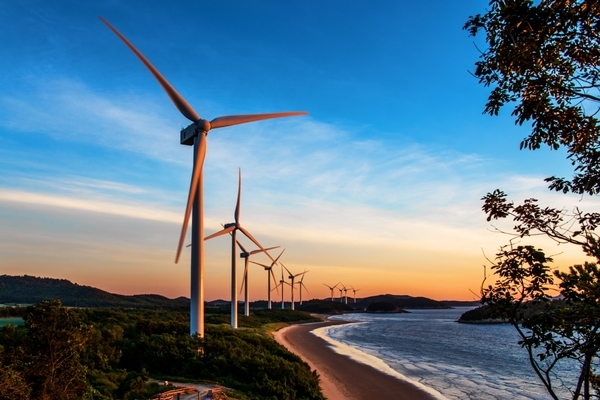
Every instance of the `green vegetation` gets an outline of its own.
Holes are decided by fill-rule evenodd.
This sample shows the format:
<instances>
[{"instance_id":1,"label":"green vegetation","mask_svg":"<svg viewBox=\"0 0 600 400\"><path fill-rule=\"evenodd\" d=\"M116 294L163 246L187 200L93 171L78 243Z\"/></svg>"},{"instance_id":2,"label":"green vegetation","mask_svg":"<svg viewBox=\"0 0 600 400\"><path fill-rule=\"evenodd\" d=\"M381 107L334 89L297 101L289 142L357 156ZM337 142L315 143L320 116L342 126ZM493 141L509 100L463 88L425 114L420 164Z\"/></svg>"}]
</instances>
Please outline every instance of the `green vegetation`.
<instances>
[{"instance_id":1,"label":"green vegetation","mask_svg":"<svg viewBox=\"0 0 600 400\"><path fill-rule=\"evenodd\" d=\"M241 392L240 398L257 399L323 399L318 384L318 377L304 362L281 346L267 333L272 326L283 322L314 321L307 313L276 310L262 310L253 316L240 319L241 325L249 328L234 330L225 325L207 325L205 338L190 337L188 313L162 310L120 309L68 309L55 300L28 307L24 316L25 326L19 327L8 325L0 328L0 399L147 399L150 394L158 392L158 386L147 382L150 376L161 379L216 382Z\"/></svg>"},{"instance_id":2,"label":"green vegetation","mask_svg":"<svg viewBox=\"0 0 600 400\"><path fill-rule=\"evenodd\" d=\"M355 307L351 304L345 304L341 302L337 301L317 300L311 300L307 301L304 301L302 305L298 305L295 307L299 310L316 314L337 314L356 311L358 307ZM357 310L363 310L361 307Z\"/></svg>"},{"instance_id":3,"label":"green vegetation","mask_svg":"<svg viewBox=\"0 0 600 400\"><path fill-rule=\"evenodd\" d=\"M598 119L600 79L600 3L596 0L491 0L487 13L470 17L465 26L472 36L484 31L488 48L481 52L474 74L484 86L493 86L484 111L492 116L511 103L515 105L512 113L517 124L531 124L531 132L521 143L521 148L535 150L544 145L554 150L564 147L575 171L571 179L553 176L545 179L550 183L549 189L557 192L594 195L600 194L600 123ZM555 367L566 360L575 365L576 381L567 388L573 399L600 398L600 267L600 237L597 232L600 221L600 213L542 207L531 197L518 206L508 201L503 191L496 190L485 195L483 208L488 221L509 218L515 223L513 239L497 253L491 267L497 279L493 284L481 289L482 301L491 317L504 319L514 326L521 338L520 343L527 352L532 367L552 398L558 399L555 386L566 384ZM551 268L553 261L542 249L523 243L528 237L544 235L558 243L579 246L585 255L596 261L570 266L567 272ZM549 295L550 290L558 290L565 301L556 304Z\"/></svg>"},{"instance_id":4,"label":"green vegetation","mask_svg":"<svg viewBox=\"0 0 600 400\"><path fill-rule=\"evenodd\" d=\"M189 299L169 299L163 296L150 294L127 296L114 294L92 287L79 285L64 279L42 278L30 276L18 276L0 275L0 303L34 304L47 300L51 301L58 299L66 306L73 307L120 307L143 308L155 308L185 311L189 309Z\"/></svg>"}]
</instances>

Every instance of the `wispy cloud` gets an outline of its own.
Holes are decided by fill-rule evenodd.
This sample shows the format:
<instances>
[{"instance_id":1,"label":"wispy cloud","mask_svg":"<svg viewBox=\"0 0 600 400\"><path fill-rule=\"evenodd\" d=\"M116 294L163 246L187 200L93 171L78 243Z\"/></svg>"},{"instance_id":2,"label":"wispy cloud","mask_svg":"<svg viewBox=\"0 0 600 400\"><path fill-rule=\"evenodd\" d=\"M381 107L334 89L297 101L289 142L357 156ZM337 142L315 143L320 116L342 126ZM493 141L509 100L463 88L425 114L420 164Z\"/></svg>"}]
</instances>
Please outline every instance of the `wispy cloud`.
<instances>
[{"instance_id":1,"label":"wispy cloud","mask_svg":"<svg viewBox=\"0 0 600 400\"><path fill-rule=\"evenodd\" d=\"M177 124L176 120L168 120L161 115L177 117L176 113L163 113L157 112L160 108L151 98L138 96L128 93L105 95L91 89L81 82L64 78L47 82L33 81L28 91L9 96L5 94L0 100L2 104L2 125L13 132L40 133L49 135L57 139L95 144L101 146L126 150L170 162L180 162L180 146L176 146L179 132L172 127Z\"/></svg>"},{"instance_id":2,"label":"wispy cloud","mask_svg":"<svg viewBox=\"0 0 600 400\"><path fill-rule=\"evenodd\" d=\"M108 214L132 218L175 223L173 222L181 223L181 215L167 210L136 203L115 202L101 201L70 196L63 196L23 191L0 189L0 202L7 202L21 204L26 204L47 207L54 207Z\"/></svg>"}]
</instances>

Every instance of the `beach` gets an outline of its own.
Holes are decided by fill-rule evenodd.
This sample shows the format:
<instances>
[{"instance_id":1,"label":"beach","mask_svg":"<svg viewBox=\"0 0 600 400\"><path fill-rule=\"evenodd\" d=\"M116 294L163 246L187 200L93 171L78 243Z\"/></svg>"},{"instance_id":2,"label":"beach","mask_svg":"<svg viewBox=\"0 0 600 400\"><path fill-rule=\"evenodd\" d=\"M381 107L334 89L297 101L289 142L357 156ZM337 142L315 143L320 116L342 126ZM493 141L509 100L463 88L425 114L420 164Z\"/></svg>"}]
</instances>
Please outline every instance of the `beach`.
<instances>
[{"instance_id":1,"label":"beach","mask_svg":"<svg viewBox=\"0 0 600 400\"><path fill-rule=\"evenodd\" d=\"M366 399L391 400L433 400L437 398L415 385L383 372L366 364L352 360L349 356L336 353L328 342L312 333L312 330L332 325L344 324L344 321L324 321L316 323L290 326L275 333L275 339L289 350L302 358L312 369L316 370L320 377L320 385L325 396L329 400L362 400Z\"/></svg>"}]
</instances>

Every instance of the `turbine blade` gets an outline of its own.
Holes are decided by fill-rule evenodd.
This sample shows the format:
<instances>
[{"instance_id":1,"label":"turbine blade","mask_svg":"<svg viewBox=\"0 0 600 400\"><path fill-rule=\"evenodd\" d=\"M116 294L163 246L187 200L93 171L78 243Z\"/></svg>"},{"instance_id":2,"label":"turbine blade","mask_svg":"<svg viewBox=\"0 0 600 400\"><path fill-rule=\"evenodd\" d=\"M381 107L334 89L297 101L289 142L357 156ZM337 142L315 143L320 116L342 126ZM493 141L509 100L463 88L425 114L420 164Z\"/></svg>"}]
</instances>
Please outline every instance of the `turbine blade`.
<instances>
[{"instance_id":1,"label":"turbine blade","mask_svg":"<svg viewBox=\"0 0 600 400\"><path fill-rule=\"evenodd\" d=\"M263 267L267 269L271 268L271 267L264 264L253 261L250 261L250 263L251 263L262 266Z\"/></svg>"},{"instance_id":2,"label":"turbine blade","mask_svg":"<svg viewBox=\"0 0 600 400\"><path fill-rule=\"evenodd\" d=\"M259 248L259 249L267 254L268 254L264 248L262 246L246 229L241 226L238 225L237 228L238 229Z\"/></svg>"},{"instance_id":3,"label":"turbine blade","mask_svg":"<svg viewBox=\"0 0 600 400\"><path fill-rule=\"evenodd\" d=\"M250 255L258 254L263 252L263 250L259 249L255 250L254 250L248 253ZM264 250L266 251L278 248L281 246L275 246L273 247L265 248Z\"/></svg>"},{"instance_id":4,"label":"turbine blade","mask_svg":"<svg viewBox=\"0 0 600 400\"><path fill-rule=\"evenodd\" d=\"M206 153L206 136L200 133L195 140L200 140L200 143L196 146L197 152L194 157L195 163L191 179L190 188L181 232L178 246L175 261L175 263L178 263L185 238L190 217L199 183L202 173L204 160Z\"/></svg>"},{"instance_id":5,"label":"turbine blade","mask_svg":"<svg viewBox=\"0 0 600 400\"><path fill-rule=\"evenodd\" d=\"M277 284L277 282L272 268L269 269L269 270L274 282L275 283ZM278 294L278 290L277 290L277 294ZM276 290L277 288L277 287L276 285Z\"/></svg>"},{"instance_id":6,"label":"turbine blade","mask_svg":"<svg viewBox=\"0 0 600 400\"><path fill-rule=\"evenodd\" d=\"M277 258L274 261L273 259L273 264L271 265L275 265L279 259L285 251L285 248L284 248Z\"/></svg>"},{"instance_id":7,"label":"turbine blade","mask_svg":"<svg viewBox=\"0 0 600 400\"><path fill-rule=\"evenodd\" d=\"M242 251L242 252L250 254L252 254L252 252L248 253L247 251L239 241L240 240L236 240L237 245L239 246Z\"/></svg>"},{"instance_id":8,"label":"turbine blade","mask_svg":"<svg viewBox=\"0 0 600 400\"><path fill-rule=\"evenodd\" d=\"M128 46L147 68L159 83L179 111L187 118L193 122L197 122L200 118L192 108L185 100L175 89L160 73L131 42L128 41L121 33L102 17L99 18Z\"/></svg>"},{"instance_id":9,"label":"turbine blade","mask_svg":"<svg viewBox=\"0 0 600 400\"><path fill-rule=\"evenodd\" d=\"M306 285L301 282L300 281L302 288L303 286L305 290L306 290L309 295L310 293L307 288Z\"/></svg>"},{"instance_id":10,"label":"turbine blade","mask_svg":"<svg viewBox=\"0 0 600 400\"><path fill-rule=\"evenodd\" d=\"M309 113L307 112L280 112L276 113L254 114L227 116L218 117L214 119L210 122L211 129L219 128L262 120L286 117L306 115Z\"/></svg>"},{"instance_id":11,"label":"turbine blade","mask_svg":"<svg viewBox=\"0 0 600 400\"><path fill-rule=\"evenodd\" d=\"M249 263L246 261L249 259L246 259L244 273L240 290L240 295L242 292L245 284L246 285L247 285L248 267Z\"/></svg>"},{"instance_id":12,"label":"turbine blade","mask_svg":"<svg viewBox=\"0 0 600 400\"><path fill-rule=\"evenodd\" d=\"M227 234L233 231L233 230L237 228L235 226L232 226L225 228L222 230L215 233L204 238L205 241L213 238Z\"/></svg>"},{"instance_id":13,"label":"turbine blade","mask_svg":"<svg viewBox=\"0 0 600 400\"><path fill-rule=\"evenodd\" d=\"M237 226L238 223L239 225L240 207L241 187L241 169L239 169L238 189L237 199L236 206L234 214L234 220Z\"/></svg>"}]
</instances>

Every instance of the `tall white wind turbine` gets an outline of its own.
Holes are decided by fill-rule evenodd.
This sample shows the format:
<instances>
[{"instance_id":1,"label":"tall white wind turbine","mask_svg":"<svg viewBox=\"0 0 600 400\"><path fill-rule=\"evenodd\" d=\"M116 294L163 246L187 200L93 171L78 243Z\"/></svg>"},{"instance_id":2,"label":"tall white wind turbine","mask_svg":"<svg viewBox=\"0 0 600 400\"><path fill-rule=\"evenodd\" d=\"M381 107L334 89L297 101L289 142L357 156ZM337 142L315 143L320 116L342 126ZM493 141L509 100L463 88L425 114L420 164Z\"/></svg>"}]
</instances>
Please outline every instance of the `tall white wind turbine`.
<instances>
[{"instance_id":1,"label":"tall white wind turbine","mask_svg":"<svg viewBox=\"0 0 600 400\"><path fill-rule=\"evenodd\" d=\"M248 268L250 256L263 252L263 250L259 249L248 252L242 245L239 241L236 240L238 246L242 251L239 257L244 259L244 272L242 282L242 287L240 291L244 289L244 302L245 300L244 315L248 317L250 312L249 303L249 293L248 272ZM275 246L273 247L265 248L266 251L278 248L280 246Z\"/></svg>"},{"instance_id":2,"label":"tall white wind turbine","mask_svg":"<svg viewBox=\"0 0 600 400\"><path fill-rule=\"evenodd\" d=\"M267 271L267 291L268 297L267 304L267 308L270 309L272 308L271 303L271 285L270 287L271 280L271 276L276 284L277 282L273 271L273 267L277 264L277 262L283 253L284 253L285 249L282 250L282 251L271 264L270 266L257 262L251 261L251 263L261 266ZM276 285L275 289L277 289L279 285Z\"/></svg>"},{"instance_id":3,"label":"tall white wind turbine","mask_svg":"<svg viewBox=\"0 0 600 400\"><path fill-rule=\"evenodd\" d=\"M236 261L237 256L236 247L236 231L240 231L274 261L267 251L262 246L240 223L241 182L241 170L239 170L238 183L238 191L233 223L225 224L222 230L206 237L204 240L209 240L213 238L227 234L230 234L232 239L231 246L231 327L235 329L237 328L238 316L237 280Z\"/></svg>"},{"instance_id":4,"label":"tall white wind turbine","mask_svg":"<svg viewBox=\"0 0 600 400\"><path fill-rule=\"evenodd\" d=\"M287 112L260 114L225 116L216 118L210 121L202 119L175 89L144 56L120 32L104 19L99 17L135 54L160 84L175 106L183 115L194 123L180 131L180 144L185 145L194 145L194 153L193 170L183 222L175 259L175 264L179 261L190 217L192 217L192 230L190 316L190 334L196 334L200 337L204 337L204 230L203 207L203 165L206 153L208 132L213 129L268 119L293 116L306 115L306 112Z\"/></svg>"},{"instance_id":5,"label":"tall white wind turbine","mask_svg":"<svg viewBox=\"0 0 600 400\"><path fill-rule=\"evenodd\" d=\"M282 264L281 264L284 269L288 272L289 276L288 278L292 281L290 285L291 289L291 310L294 310L294 287L295 289L294 282L295 278L299 276L303 276L307 271L294 275Z\"/></svg>"},{"instance_id":6,"label":"tall white wind turbine","mask_svg":"<svg viewBox=\"0 0 600 400\"><path fill-rule=\"evenodd\" d=\"M333 292L335 288L339 285L339 281L337 284L333 286L330 286L326 284L323 284L330 289L330 294L332 303L334 301L334 297Z\"/></svg>"}]
</instances>

